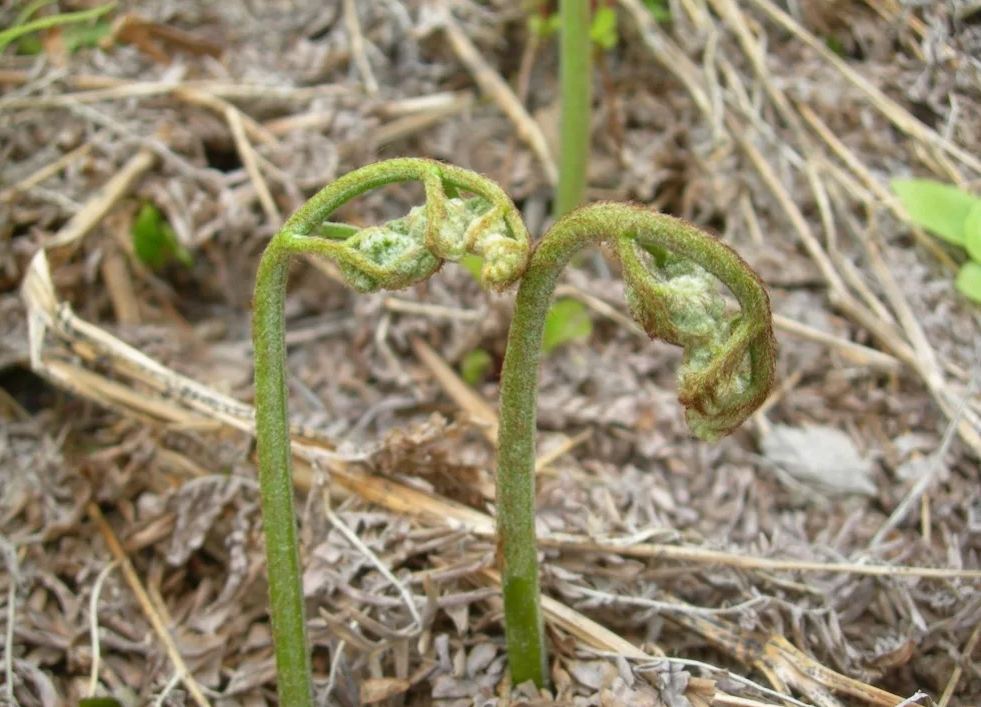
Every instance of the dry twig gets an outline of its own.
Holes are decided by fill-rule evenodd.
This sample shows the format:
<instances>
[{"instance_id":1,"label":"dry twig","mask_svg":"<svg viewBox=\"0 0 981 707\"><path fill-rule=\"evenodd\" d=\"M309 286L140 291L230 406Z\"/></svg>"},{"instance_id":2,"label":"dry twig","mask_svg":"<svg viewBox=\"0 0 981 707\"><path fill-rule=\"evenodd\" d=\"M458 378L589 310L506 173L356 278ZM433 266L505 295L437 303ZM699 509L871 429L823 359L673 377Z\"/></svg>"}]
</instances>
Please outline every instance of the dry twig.
<instances>
[{"instance_id":1,"label":"dry twig","mask_svg":"<svg viewBox=\"0 0 981 707\"><path fill-rule=\"evenodd\" d=\"M154 629L176 671L183 676L182 681L198 707L210 707L210 704L196 680L188 671L183 659L158 609L152 601L115 534L95 503L88 503L88 516L95 523L113 556L120 566L128 585L136 596L141 607Z\"/></svg>"},{"instance_id":2,"label":"dry twig","mask_svg":"<svg viewBox=\"0 0 981 707\"><path fill-rule=\"evenodd\" d=\"M442 19L444 32L453 50L461 61L468 69L481 90L490 96L513 123L521 139L526 142L539 159L549 183L555 185L558 180L558 171L543 133L538 125L525 109L506 82L490 67L470 40L459 27L448 11L444 9Z\"/></svg>"}]
</instances>

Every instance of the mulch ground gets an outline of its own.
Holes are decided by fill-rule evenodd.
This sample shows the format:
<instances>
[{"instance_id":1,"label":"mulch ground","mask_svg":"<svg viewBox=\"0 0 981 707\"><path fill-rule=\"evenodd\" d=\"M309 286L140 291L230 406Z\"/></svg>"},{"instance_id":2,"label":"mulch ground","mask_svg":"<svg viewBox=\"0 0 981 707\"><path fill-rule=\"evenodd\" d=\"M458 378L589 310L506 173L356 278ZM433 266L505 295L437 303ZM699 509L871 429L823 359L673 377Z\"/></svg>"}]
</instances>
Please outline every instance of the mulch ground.
<instances>
[{"instance_id":1,"label":"mulch ground","mask_svg":"<svg viewBox=\"0 0 981 707\"><path fill-rule=\"evenodd\" d=\"M710 229L741 252L771 288L779 346L779 384L762 411L733 436L711 446L691 440L674 392L681 351L648 340L628 316L616 263L598 252L566 271L557 294L584 304L593 332L545 356L540 394L538 512L553 681L549 694L508 683L493 535L495 402L513 294L489 295L457 265L409 291L355 297L328 264L302 260L293 270L287 307L290 383L310 638L323 705L872 705L981 703L977 649L981 627L981 414L978 310L954 291L952 278L963 255L913 228L888 188L891 178L923 175L978 191L981 168L981 13L971 2L707 0L619 1L619 41L596 65L589 198L641 201ZM375 160L407 154L449 161L496 178L517 202L536 237L550 222L558 133L557 41L528 33L529 4L516 1L214 3L123 3L108 15L113 28L96 46L73 46L67 28L42 33L36 54L16 42L0 55L0 624L3 641L0 704L70 705L89 695L112 696L125 705L263 705L276 703L253 444L250 303L258 257L285 217L334 177ZM192 260L150 269L135 255L130 232L146 203L155 204ZM422 201L421 188L392 185L344 207L339 217L360 226L395 218ZM458 375L465 355L480 348L492 362L483 380L468 386ZM23 7L14 1L0 9L0 26L10 26ZM650 4L670 14L658 24Z\"/></svg>"}]
</instances>

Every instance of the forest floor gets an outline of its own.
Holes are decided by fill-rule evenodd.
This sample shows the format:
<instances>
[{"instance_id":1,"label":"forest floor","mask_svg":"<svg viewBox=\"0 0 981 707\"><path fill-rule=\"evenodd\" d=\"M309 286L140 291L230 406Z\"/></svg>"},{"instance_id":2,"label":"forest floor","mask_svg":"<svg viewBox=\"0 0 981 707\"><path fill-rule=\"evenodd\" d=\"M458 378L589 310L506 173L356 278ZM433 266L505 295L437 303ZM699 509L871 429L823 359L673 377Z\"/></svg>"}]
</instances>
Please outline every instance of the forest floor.
<instances>
[{"instance_id":1,"label":"forest floor","mask_svg":"<svg viewBox=\"0 0 981 707\"><path fill-rule=\"evenodd\" d=\"M540 394L538 506L553 692L539 693L507 682L500 596L494 572L493 467L499 368L514 294L487 295L464 268L450 264L422 287L356 297L324 263L297 262L287 304L291 410L298 425L296 474L314 669L325 705L816 705L981 704L981 474L978 311L952 288L960 253L912 227L888 187L893 177L926 176L979 191L981 174L981 14L977 3L880 0L619 0L619 40L596 64L589 199L636 200L717 232L753 265L771 289L779 346L779 384L763 409L737 433L714 445L693 442L674 394L680 350L647 339L626 313L617 265L598 253L564 273L558 296L582 303L592 330L544 356ZM225 2L122 3L111 12L95 47L65 26L0 54L0 624L3 641L0 704L73 705L88 695L112 696L125 705L263 705L276 703L252 432L251 294L259 255L285 218L316 190L347 171L387 156L425 156L454 163L496 178L520 206L535 237L548 225L556 170L558 108L556 40L528 33L530 8L517 0ZM343 208L340 217L359 226L395 218L421 202L420 188L390 186ZM186 257L152 268L134 249L132 234L140 214L167 222ZM23 5L5 3L0 26L10 26ZM486 368L459 375L480 349Z\"/></svg>"}]
</instances>

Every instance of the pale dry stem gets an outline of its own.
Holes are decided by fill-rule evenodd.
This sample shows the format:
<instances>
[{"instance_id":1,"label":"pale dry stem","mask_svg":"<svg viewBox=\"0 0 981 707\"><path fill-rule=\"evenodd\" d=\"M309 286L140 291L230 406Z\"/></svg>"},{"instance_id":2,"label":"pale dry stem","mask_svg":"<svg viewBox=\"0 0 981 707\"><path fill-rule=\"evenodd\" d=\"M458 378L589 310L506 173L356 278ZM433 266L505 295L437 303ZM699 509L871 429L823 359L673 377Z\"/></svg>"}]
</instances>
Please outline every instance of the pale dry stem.
<instances>
[{"instance_id":1,"label":"pale dry stem","mask_svg":"<svg viewBox=\"0 0 981 707\"><path fill-rule=\"evenodd\" d=\"M163 646L175 670L182 675L182 681L195 703L200 707L210 707L210 703L205 696L200 685L190 673L169 631L158 607L151 599L114 532L96 504L88 503L88 515L98 528L111 553L119 564L127 583L130 587Z\"/></svg>"},{"instance_id":2,"label":"pale dry stem","mask_svg":"<svg viewBox=\"0 0 981 707\"><path fill-rule=\"evenodd\" d=\"M526 142L539 159L549 184L556 185L558 180L558 170L546 140L539 126L530 115L501 76L489 66L476 47L456 23L448 11L443 9L442 30L448 39L452 49L460 60L468 69L481 90L497 103L506 116L514 123L517 134Z\"/></svg>"}]
</instances>

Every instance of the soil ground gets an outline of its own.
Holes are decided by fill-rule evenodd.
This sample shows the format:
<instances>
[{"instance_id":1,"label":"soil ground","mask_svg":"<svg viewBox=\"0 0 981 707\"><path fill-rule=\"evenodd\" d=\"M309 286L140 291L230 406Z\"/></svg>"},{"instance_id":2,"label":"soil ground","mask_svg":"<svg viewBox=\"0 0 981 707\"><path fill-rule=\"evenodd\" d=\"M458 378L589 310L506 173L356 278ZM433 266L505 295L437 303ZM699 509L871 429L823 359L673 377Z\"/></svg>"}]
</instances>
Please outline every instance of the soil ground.
<instances>
[{"instance_id":1,"label":"soil ground","mask_svg":"<svg viewBox=\"0 0 981 707\"><path fill-rule=\"evenodd\" d=\"M493 572L493 431L499 372L514 294L486 295L464 268L449 264L423 287L355 297L330 265L302 260L293 269L287 306L291 410L297 425L297 486L314 668L324 704L491 705L979 705L978 641L981 630L981 415L978 310L953 290L953 276L964 255L912 227L888 188L893 177L928 176L978 191L981 171L981 14L977 3L880 0L620 0L618 42L596 62L589 197L645 203L711 230L743 254L771 289L779 346L779 384L762 411L734 435L712 446L691 440L674 394L681 351L646 339L626 313L618 267L608 253L586 257L563 275L559 295L583 303L593 331L547 354L541 370L538 503L554 690L541 694L507 682L499 592ZM0 623L4 630L0 704L70 705L89 695L112 696L125 705L276 704L251 422L250 301L258 257L283 220L320 187L356 167L392 156L430 156L498 179L518 204L536 238L550 222L558 133L557 42L528 34L535 6L511 0L267 2L171 0L117 5L98 43L82 42L65 25L0 53ZM144 204L154 204L190 258L150 269L133 251L132 226ZM420 188L393 185L346 206L339 217L360 226L397 218L422 199ZM481 379L463 383L460 364L478 349L492 362ZM10 27L25 4L5 3L0 26ZM61 2L36 12L80 10L92 4Z\"/></svg>"}]
</instances>

